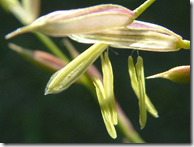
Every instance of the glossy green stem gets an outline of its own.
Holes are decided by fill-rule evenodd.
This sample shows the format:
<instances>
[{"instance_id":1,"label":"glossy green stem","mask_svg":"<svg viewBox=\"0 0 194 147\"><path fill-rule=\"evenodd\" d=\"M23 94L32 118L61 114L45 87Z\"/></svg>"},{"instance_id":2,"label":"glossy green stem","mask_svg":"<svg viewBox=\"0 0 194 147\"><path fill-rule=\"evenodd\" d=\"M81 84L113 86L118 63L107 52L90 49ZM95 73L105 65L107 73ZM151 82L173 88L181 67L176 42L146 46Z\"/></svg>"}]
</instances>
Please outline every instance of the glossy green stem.
<instances>
[{"instance_id":1,"label":"glossy green stem","mask_svg":"<svg viewBox=\"0 0 194 147\"><path fill-rule=\"evenodd\" d=\"M155 0L148 0L145 2L133 11L135 15L135 19L147 9Z\"/></svg>"},{"instance_id":2,"label":"glossy green stem","mask_svg":"<svg viewBox=\"0 0 194 147\"><path fill-rule=\"evenodd\" d=\"M67 63L71 61L63 54L63 53L55 44L50 38L40 33L36 32L34 32L34 33L45 46L55 55L59 58L63 60L63 61Z\"/></svg>"},{"instance_id":3,"label":"glossy green stem","mask_svg":"<svg viewBox=\"0 0 194 147\"><path fill-rule=\"evenodd\" d=\"M183 48L186 49L190 49L190 41L188 40L183 40Z\"/></svg>"}]
</instances>

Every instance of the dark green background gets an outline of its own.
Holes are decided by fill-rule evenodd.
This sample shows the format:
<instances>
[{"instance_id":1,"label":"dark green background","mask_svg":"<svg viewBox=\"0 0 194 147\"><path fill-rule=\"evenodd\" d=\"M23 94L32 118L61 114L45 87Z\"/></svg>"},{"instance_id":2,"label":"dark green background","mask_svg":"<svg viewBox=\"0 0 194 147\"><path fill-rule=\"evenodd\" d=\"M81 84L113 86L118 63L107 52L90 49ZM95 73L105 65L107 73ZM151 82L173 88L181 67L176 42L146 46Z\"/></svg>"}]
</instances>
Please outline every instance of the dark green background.
<instances>
[{"instance_id":1,"label":"dark green background","mask_svg":"<svg viewBox=\"0 0 194 147\"><path fill-rule=\"evenodd\" d=\"M0 7L0 142L11 143L101 143L121 143L123 139L121 132L117 129L118 136L116 140L111 139L108 134L101 116L99 105L94 100L89 91L83 86L78 84L74 84L68 89L60 94L44 96L44 89L51 74L32 65L7 47L8 43L12 42L26 48L48 51L34 35L29 33L23 34L9 40L5 40L4 36L22 25L14 16L5 12ZM127 59L132 50L122 49L112 49L118 53L117 55L110 51L110 58L112 63L114 74L114 81L115 93L117 100L132 123L135 129L146 142L151 143L191 143L190 128L190 84L179 84L163 79L146 80L146 89L148 95L158 111L160 117L156 119L149 114L146 127L141 131L138 118L139 114L138 101L131 87L127 66ZM145 11L138 19L139 20L155 23L166 27L180 35L184 38L190 40L190 1L186 0L157 0L154 4ZM139 51L144 60L145 76L147 76L161 72L177 66L190 64L190 50L179 50L181 51L167 53ZM69 0L55 0L51 1L45 0L41 0L41 15L43 15L56 10L69 9L84 7L105 3L120 4L133 10L145 1L143 0ZM91 45L81 44L71 41L80 53ZM61 43L62 38L52 38L59 47L67 54L65 47ZM100 60L99 59L94 63L101 72Z\"/></svg>"}]
</instances>

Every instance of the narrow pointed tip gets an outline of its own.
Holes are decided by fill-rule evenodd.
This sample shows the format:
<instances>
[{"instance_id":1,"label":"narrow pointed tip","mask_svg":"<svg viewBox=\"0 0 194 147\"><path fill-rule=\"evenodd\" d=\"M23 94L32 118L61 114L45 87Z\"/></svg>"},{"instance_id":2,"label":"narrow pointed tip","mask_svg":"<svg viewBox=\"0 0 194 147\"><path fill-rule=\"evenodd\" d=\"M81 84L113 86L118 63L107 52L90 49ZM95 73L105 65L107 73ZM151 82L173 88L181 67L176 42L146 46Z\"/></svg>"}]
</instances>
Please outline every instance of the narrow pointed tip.
<instances>
[{"instance_id":1,"label":"narrow pointed tip","mask_svg":"<svg viewBox=\"0 0 194 147\"><path fill-rule=\"evenodd\" d=\"M151 113L155 118L159 118L159 117L158 113Z\"/></svg>"},{"instance_id":2,"label":"narrow pointed tip","mask_svg":"<svg viewBox=\"0 0 194 147\"><path fill-rule=\"evenodd\" d=\"M45 91L44 95L47 95L52 93L47 89L45 89Z\"/></svg>"},{"instance_id":3,"label":"narrow pointed tip","mask_svg":"<svg viewBox=\"0 0 194 147\"><path fill-rule=\"evenodd\" d=\"M9 48L15 51L20 53L21 52L23 51L23 48L13 43L9 43L8 46Z\"/></svg>"},{"instance_id":4,"label":"narrow pointed tip","mask_svg":"<svg viewBox=\"0 0 194 147\"><path fill-rule=\"evenodd\" d=\"M140 128L142 131L145 127L146 125L146 122L142 122L141 124L140 122Z\"/></svg>"},{"instance_id":5,"label":"narrow pointed tip","mask_svg":"<svg viewBox=\"0 0 194 147\"><path fill-rule=\"evenodd\" d=\"M155 118L159 118L159 116L157 112L157 117Z\"/></svg>"},{"instance_id":6,"label":"narrow pointed tip","mask_svg":"<svg viewBox=\"0 0 194 147\"><path fill-rule=\"evenodd\" d=\"M26 26L19 28L14 31L10 33L5 36L5 39L10 39L20 34L27 33L25 32L30 32L33 28L33 26L29 25L27 26Z\"/></svg>"},{"instance_id":7,"label":"narrow pointed tip","mask_svg":"<svg viewBox=\"0 0 194 147\"><path fill-rule=\"evenodd\" d=\"M163 76L163 74L162 73L158 73L160 74L156 74L151 76L149 76L144 79L151 79L158 78L162 78Z\"/></svg>"},{"instance_id":8,"label":"narrow pointed tip","mask_svg":"<svg viewBox=\"0 0 194 147\"><path fill-rule=\"evenodd\" d=\"M118 125L118 121L117 123L114 123L114 126L117 126Z\"/></svg>"},{"instance_id":9,"label":"narrow pointed tip","mask_svg":"<svg viewBox=\"0 0 194 147\"><path fill-rule=\"evenodd\" d=\"M154 76L147 76L149 77L145 77L145 79L152 79L156 77Z\"/></svg>"},{"instance_id":10,"label":"narrow pointed tip","mask_svg":"<svg viewBox=\"0 0 194 147\"><path fill-rule=\"evenodd\" d=\"M140 129L143 130L145 127L145 123L144 125L140 125Z\"/></svg>"},{"instance_id":11,"label":"narrow pointed tip","mask_svg":"<svg viewBox=\"0 0 194 147\"><path fill-rule=\"evenodd\" d=\"M144 79L148 79L159 78L166 78L166 77L168 74L167 75L168 71L165 72L160 73L153 75L149 76Z\"/></svg>"},{"instance_id":12,"label":"narrow pointed tip","mask_svg":"<svg viewBox=\"0 0 194 147\"><path fill-rule=\"evenodd\" d=\"M10 33L5 36L5 39L10 39L18 35L19 33L20 35L19 31L20 33L20 29L18 29Z\"/></svg>"},{"instance_id":13,"label":"narrow pointed tip","mask_svg":"<svg viewBox=\"0 0 194 147\"><path fill-rule=\"evenodd\" d=\"M118 138L117 137L117 134L116 136L110 136L114 139Z\"/></svg>"},{"instance_id":14,"label":"narrow pointed tip","mask_svg":"<svg viewBox=\"0 0 194 147\"><path fill-rule=\"evenodd\" d=\"M8 34L5 36L6 41L7 40L13 38L15 35L12 34L15 32L12 32Z\"/></svg>"},{"instance_id":15,"label":"narrow pointed tip","mask_svg":"<svg viewBox=\"0 0 194 147\"><path fill-rule=\"evenodd\" d=\"M159 118L159 116L157 112L154 116L155 118Z\"/></svg>"},{"instance_id":16,"label":"narrow pointed tip","mask_svg":"<svg viewBox=\"0 0 194 147\"><path fill-rule=\"evenodd\" d=\"M117 131L113 132L110 134L109 132L109 134L112 139L116 139L117 137L117 133L116 132Z\"/></svg>"}]
</instances>

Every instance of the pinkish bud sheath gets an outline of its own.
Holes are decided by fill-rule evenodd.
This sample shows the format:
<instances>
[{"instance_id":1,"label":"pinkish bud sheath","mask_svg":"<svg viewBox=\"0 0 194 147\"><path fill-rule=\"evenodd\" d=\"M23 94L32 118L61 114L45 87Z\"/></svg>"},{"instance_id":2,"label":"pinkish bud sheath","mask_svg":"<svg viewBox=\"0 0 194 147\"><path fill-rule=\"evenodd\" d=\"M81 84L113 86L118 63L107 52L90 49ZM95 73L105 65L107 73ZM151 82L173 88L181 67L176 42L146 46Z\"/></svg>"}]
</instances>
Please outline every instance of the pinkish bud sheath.
<instances>
[{"instance_id":1,"label":"pinkish bud sheath","mask_svg":"<svg viewBox=\"0 0 194 147\"><path fill-rule=\"evenodd\" d=\"M15 31L7 35L6 38L7 39L11 38L19 34L35 31L46 34L52 36L59 37L63 37L72 34L77 34L92 33L100 31L107 29L124 26L126 26L133 22L135 18L133 11L130 10L124 7L118 5L108 4L101 4L103 5L99 5L86 8L79 9L67 10L56 11L43 16L37 19L29 25L18 29Z\"/></svg>"},{"instance_id":2,"label":"pinkish bud sheath","mask_svg":"<svg viewBox=\"0 0 194 147\"><path fill-rule=\"evenodd\" d=\"M53 70L54 71L56 71L62 68L66 65L69 63L67 63L65 64L62 60L53 55L52 54L37 50L36 50L32 52L34 53L34 59L41 63L45 66L47 66Z\"/></svg>"},{"instance_id":3,"label":"pinkish bud sheath","mask_svg":"<svg viewBox=\"0 0 194 147\"><path fill-rule=\"evenodd\" d=\"M190 66L188 65L186 66L179 66L171 69L165 72L160 73L152 76L146 77L146 79L157 78L165 78L170 80L174 82L187 84L190 83Z\"/></svg>"},{"instance_id":4,"label":"pinkish bud sheath","mask_svg":"<svg viewBox=\"0 0 194 147\"><path fill-rule=\"evenodd\" d=\"M33 50L25 49L12 43L11 44L10 42L9 47L18 53L26 59L32 63L38 66L51 72L54 72L62 68L66 65L62 60L49 53L37 50Z\"/></svg>"}]
</instances>

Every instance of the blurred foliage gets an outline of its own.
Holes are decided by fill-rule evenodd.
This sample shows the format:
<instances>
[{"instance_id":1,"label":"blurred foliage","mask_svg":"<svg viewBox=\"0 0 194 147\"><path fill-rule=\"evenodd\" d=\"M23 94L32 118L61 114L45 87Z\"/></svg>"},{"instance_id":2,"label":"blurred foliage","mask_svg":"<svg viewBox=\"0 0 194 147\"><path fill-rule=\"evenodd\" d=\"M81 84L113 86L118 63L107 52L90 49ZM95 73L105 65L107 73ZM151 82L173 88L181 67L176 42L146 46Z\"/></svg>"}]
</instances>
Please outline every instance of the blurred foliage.
<instances>
[{"instance_id":1,"label":"blurred foliage","mask_svg":"<svg viewBox=\"0 0 194 147\"><path fill-rule=\"evenodd\" d=\"M99 105L94 100L89 91L83 86L78 84L74 84L68 89L60 94L44 96L44 91L46 84L52 74L43 70L27 62L20 56L8 48L8 43L12 42L26 48L48 51L44 45L32 34L29 33L18 36L10 40L5 40L3 36L23 25L12 15L7 13L0 7L0 20L1 24L0 43L0 116L0 141L7 143L103 143L119 143L123 141L123 137L121 133L117 131L118 136L116 140L111 139L107 133L100 111ZM146 80L146 91L159 113L159 118L153 118L149 113L146 127L142 131L139 127L139 114L138 101L131 87L128 73L127 62L128 56L131 55L132 50L110 48L119 54L118 55L110 51L110 58L113 67L115 92L116 98L136 130L145 141L149 143L190 143L190 84L179 84L163 79L154 79ZM190 40L190 1L176 0L164 0L155 2L137 19L140 20L158 24L168 28L180 35L185 39ZM176 66L185 65L190 64L190 54L189 50L179 50L181 51L165 53L140 51L138 52L144 58L144 64L145 76L152 75L169 69ZM143 0L95 0L91 1L87 0L70 0L72 1L57 0L53 1L41 0L41 15L57 10L78 8L90 6L103 3L109 3L120 4L133 10L145 1ZM82 52L90 46L72 41L78 51ZM69 55L61 42L62 38L52 38L65 54ZM101 70L100 60L98 59L94 64Z\"/></svg>"}]
</instances>

